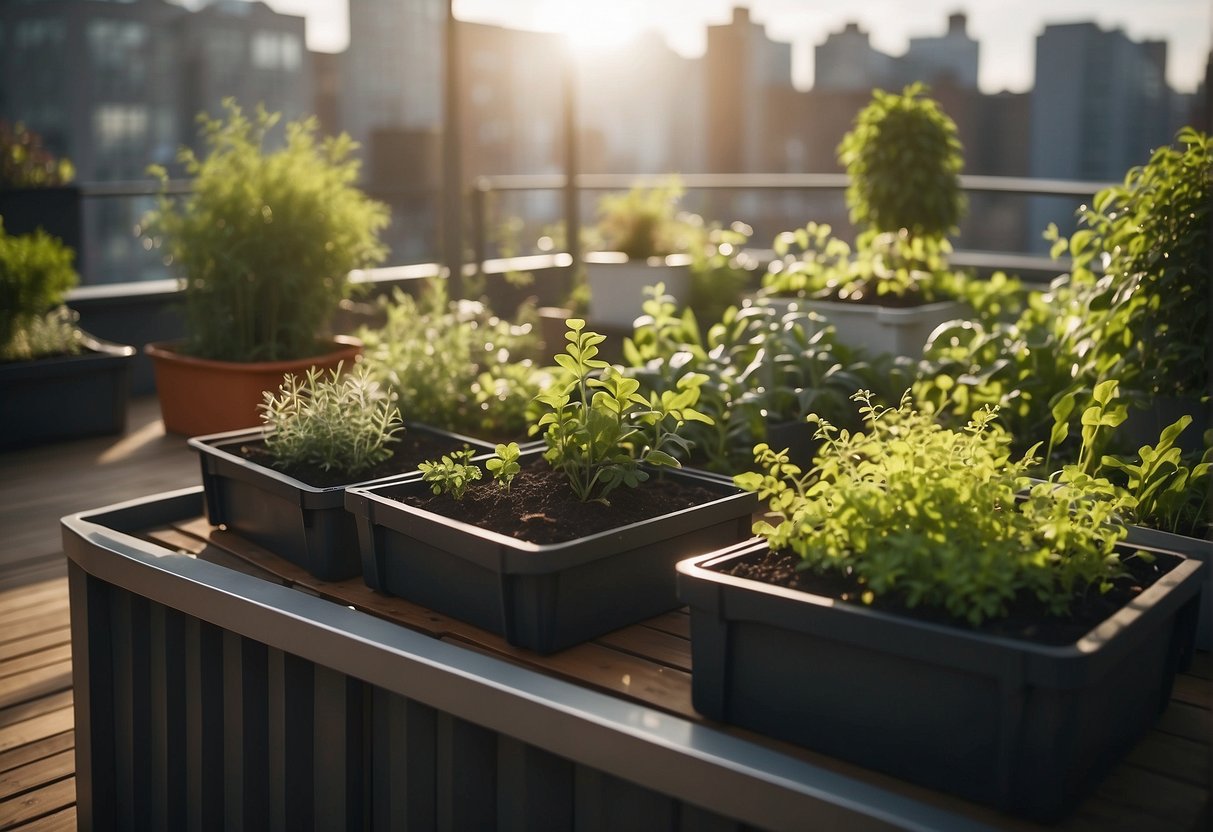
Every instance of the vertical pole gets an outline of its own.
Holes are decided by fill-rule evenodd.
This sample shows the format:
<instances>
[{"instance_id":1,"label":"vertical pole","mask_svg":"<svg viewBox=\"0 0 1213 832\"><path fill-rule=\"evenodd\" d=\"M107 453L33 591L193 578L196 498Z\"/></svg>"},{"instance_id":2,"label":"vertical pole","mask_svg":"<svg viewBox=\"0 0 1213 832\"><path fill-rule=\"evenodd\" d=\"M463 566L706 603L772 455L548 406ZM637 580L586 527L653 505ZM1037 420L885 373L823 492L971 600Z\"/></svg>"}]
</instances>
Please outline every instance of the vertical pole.
<instances>
[{"instance_id":1,"label":"vertical pole","mask_svg":"<svg viewBox=\"0 0 1213 832\"><path fill-rule=\"evenodd\" d=\"M563 105L565 152L565 176L564 199L565 227L568 251L572 259L567 286L571 290L580 278L582 257L580 234L579 194L576 180L578 173L578 142L576 97L576 56L571 48L566 48L563 91Z\"/></svg>"},{"instance_id":2,"label":"vertical pole","mask_svg":"<svg viewBox=\"0 0 1213 832\"><path fill-rule=\"evenodd\" d=\"M458 27L453 11L454 0L447 0L447 12L444 57L445 73L444 98L443 197L443 261L448 271L449 297L456 298L462 297L462 221L461 123L459 109L459 72L460 56L458 46Z\"/></svg>"},{"instance_id":3,"label":"vertical pole","mask_svg":"<svg viewBox=\"0 0 1213 832\"><path fill-rule=\"evenodd\" d=\"M489 183L485 177L478 177L471 191L472 207L471 217L472 223L472 244L477 278L483 277L485 260L487 259L487 247L488 197Z\"/></svg>"}]
</instances>

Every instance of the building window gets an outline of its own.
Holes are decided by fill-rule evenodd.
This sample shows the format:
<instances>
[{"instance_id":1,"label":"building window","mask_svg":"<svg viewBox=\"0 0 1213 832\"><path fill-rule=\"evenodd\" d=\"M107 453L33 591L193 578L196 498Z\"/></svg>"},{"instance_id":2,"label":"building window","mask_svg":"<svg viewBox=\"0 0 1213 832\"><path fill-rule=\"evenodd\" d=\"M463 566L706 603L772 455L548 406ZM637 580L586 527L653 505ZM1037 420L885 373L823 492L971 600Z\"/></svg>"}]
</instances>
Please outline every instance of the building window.
<instances>
[{"instance_id":1,"label":"building window","mask_svg":"<svg viewBox=\"0 0 1213 832\"><path fill-rule=\"evenodd\" d=\"M65 39L65 25L63 20L39 19L21 20L15 27L13 41L14 47L18 49L43 49L48 47L62 45Z\"/></svg>"},{"instance_id":2,"label":"building window","mask_svg":"<svg viewBox=\"0 0 1213 832\"><path fill-rule=\"evenodd\" d=\"M108 95L132 96L142 94L146 81L146 64L144 56L144 49L148 36L147 26L139 22L97 19L90 21L87 31L87 40L91 66L95 74L98 89Z\"/></svg>"},{"instance_id":3,"label":"building window","mask_svg":"<svg viewBox=\"0 0 1213 832\"><path fill-rule=\"evenodd\" d=\"M258 32L253 37L251 46L253 67L260 69L290 71L298 70L302 63L302 45L298 37L290 33L268 32Z\"/></svg>"}]
</instances>

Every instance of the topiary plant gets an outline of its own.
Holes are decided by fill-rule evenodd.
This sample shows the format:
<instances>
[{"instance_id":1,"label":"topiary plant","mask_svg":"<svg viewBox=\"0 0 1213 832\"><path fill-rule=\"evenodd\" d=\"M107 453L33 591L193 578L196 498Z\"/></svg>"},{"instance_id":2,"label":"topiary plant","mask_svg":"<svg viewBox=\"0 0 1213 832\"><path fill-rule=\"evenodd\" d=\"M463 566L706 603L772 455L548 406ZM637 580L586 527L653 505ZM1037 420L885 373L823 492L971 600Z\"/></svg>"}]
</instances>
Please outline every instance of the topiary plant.
<instances>
[{"instance_id":1,"label":"topiary plant","mask_svg":"<svg viewBox=\"0 0 1213 832\"><path fill-rule=\"evenodd\" d=\"M23 360L47 354L78 352L80 348L77 330L61 307L67 292L79 281L73 265L74 253L60 241L39 229L31 234L10 236L6 233L0 217L0 357L9 360Z\"/></svg>"},{"instance_id":2,"label":"topiary plant","mask_svg":"<svg viewBox=\"0 0 1213 832\"><path fill-rule=\"evenodd\" d=\"M853 224L876 232L898 232L904 228L910 235L943 238L954 231L964 212L965 202L958 178L964 162L955 124L927 94L926 86L916 83L905 88L900 94L875 89L871 102L858 114L854 128L845 135L838 148L838 158L851 180L845 195Z\"/></svg>"},{"instance_id":3,"label":"topiary plant","mask_svg":"<svg viewBox=\"0 0 1213 832\"><path fill-rule=\"evenodd\" d=\"M182 351L203 358L245 362L296 359L318 354L317 343L348 286L347 273L382 262L386 252L377 235L388 224L388 207L365 196L355 185L359 162L350 156L356 145L347 135L316 141L316 119L290 123L285 128L285 145L270 152L263 147L279 117L259 109L254 119L247 118L231 98L225 101L226 120L199 116L208 153L201 160L188 148L178 154L193 179L192 193L176 202L168 194L167 171L155 165L151 170L163 183L158 206L144 219L144 231L154 244L166 248L166 261L180 273L185 284L188 339Z\"/></svg>"}]
</instances>

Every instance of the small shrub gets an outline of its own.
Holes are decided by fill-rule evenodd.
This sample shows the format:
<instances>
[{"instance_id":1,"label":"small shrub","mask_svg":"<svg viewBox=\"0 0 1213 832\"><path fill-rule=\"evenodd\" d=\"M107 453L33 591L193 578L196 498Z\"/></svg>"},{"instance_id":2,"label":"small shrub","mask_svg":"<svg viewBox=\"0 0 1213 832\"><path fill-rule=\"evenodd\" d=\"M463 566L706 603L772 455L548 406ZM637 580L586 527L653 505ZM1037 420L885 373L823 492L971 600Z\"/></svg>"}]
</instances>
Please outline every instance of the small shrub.
<instances>
[{"instance_id":1,"label":"small shrub","mask_svg":"<svg viewBox=\"0 0 1213 832\"><path fill-rule=\"evenodd\" d=\"M7 235L0 219L0 356L10 360L34 358L40 355L79 351L78 338L70 312L55 309L62 305L67 293L79 280L73 266L74 253L60 241L40 229L31 234Z\"/></svg>"},{"instance_id":2,"label":"small shrub","mask_svg":"<svg viewBox=\"0 0 1213 832\"><path fill-rule=\"evenodd\" d=\"M158 206L143 219L143 230L154 246L165 248L167 263L180 273L185 285L187 334L186 353L210 359L237 361L279 361L316 355L318 341L348 288L348 272L380 263L387 252L377 236L388 223L388 207L365 196L355 185L359 164L351 155L357 146L347 135L316 140L317 121L313 118L287 124L284 147L269 152L263 148L279 117L260 110L251 121L231 99L225 100L226 120L199 116L208 153L202 160L186 147L178 154L193 182L192 192L176 201L168 193L167 171L155 165L151 170L163 183Z\"/></svg>"},{"instance_id":3,"label":"small shrub","mask_svg":"<svg viewBox=\"0 0 1213 832\"><path fill-rule=\"evenodd\" d=\"M391 396L361 369L343 375L340 366L326 373L316 368L310 369L304 378L287 374L277 393L266 391L261 409L267 433L265 441L267 449L281 468L315 465L326 471L336 471L352 477L368 470L390 458L395 437L403 428L399 410L392 402Z\"/></svg>"},{"instance_id":4,"label":"small shrub","mask_svg":"<svg viewBox=\"0 0 1213 832\"><path fill-rule=\"evenodd\" d=\"M43 145L42 137L20 122L13 124L0 120L0 188L36 188L68 185L74 177L74 168L69 160L56 158L52 152Z\"/></svg>"}]
</instances>

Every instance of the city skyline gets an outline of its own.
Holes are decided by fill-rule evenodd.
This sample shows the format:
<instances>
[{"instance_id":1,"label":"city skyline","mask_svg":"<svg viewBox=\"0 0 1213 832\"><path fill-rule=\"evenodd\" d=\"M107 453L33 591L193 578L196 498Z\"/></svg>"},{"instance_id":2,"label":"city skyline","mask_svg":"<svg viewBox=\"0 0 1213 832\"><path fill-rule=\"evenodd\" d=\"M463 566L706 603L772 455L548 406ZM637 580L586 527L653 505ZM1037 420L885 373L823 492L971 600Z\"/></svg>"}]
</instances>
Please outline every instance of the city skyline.
<instances>
[{"instance_id":1,"label":"city skyline","mask_svg":"<svg viewBox=\"0 0 1213 832\"><path fill-rule=\"evenodd\" d=\"M983 92L1025 92L1034 85L1034 41L1046 25L1093 20L1105 29L1121 28L1134 40L1166 40L1168 47L1167 81L1177 92L1193 92L1203 77L1213 38L1213 5L1205 0L1156 0L1148 5L1132 0L1067 0L1061 4L1044 0L988 0L967 6L955 0L921 0L910 13L900 0L869 0L863 3L827 3L822 0L615 0L608 6L596 0L455 0L455 13L460 19L545 31L576 27L582 11L593 20L593 28L614 40L641 29L657 29L678 53L689 58L701 55L706 45L706 26L727 23L734 5L747 5L772 39L793 43L793 80L799 89L809 89L813 80L813 48L850 21L856 21L869 33L874 47L891 55L905 52L910 38L942 34L949 12L962 11L968 15L968 32L982 44L978 83ZM348 46L348 0L265 0L275 11L306 16L308 46L316 51L337 52Z\"/></svg>"}]
</instances>

